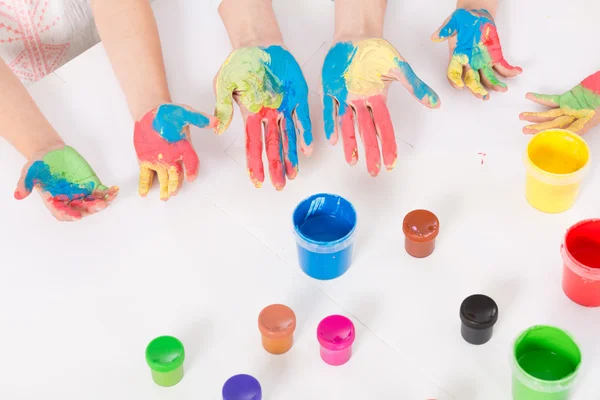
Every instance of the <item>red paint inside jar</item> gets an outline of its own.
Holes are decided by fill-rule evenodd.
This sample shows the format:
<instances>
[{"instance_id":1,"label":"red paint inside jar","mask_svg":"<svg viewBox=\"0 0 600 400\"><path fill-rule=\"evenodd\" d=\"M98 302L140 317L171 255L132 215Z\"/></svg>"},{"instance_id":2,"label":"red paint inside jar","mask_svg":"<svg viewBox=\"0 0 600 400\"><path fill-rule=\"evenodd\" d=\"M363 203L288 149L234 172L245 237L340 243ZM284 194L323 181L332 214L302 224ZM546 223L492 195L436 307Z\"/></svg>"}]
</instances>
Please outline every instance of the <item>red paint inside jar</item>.
<instances>
[{"instance_id":1,"label":"red paint inside jar","mask_svg":"<svg viewBox=\"0 0 600 400\"><path fill-rule=\"evenodd\" d=\"M563 275L563 289L566 295L573 301L578 304L588 307L600 307L600 219L592 219L579 222L570 228L566 233L562 251L564 260Z\"/></svg>"}]
</instances>

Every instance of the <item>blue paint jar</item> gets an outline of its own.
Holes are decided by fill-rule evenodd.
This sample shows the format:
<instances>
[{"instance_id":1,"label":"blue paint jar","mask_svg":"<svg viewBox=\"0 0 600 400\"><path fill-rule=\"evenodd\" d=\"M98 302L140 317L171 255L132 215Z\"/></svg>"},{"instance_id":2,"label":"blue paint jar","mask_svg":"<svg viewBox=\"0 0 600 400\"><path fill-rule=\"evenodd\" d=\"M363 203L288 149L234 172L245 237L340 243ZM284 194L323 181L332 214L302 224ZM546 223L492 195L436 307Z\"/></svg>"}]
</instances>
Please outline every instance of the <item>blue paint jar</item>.
<instances>
[{"instance_id":1,"label":"blue paint jar","mask_svg":"<svg viewBox=\"0 0 600 400\"><path fill-rule=\"evenodd\" d=\"M299 261L302 270L310 277L321 280L327 280L337 278L347 271L351 263L354 240L354 235L357 222L356 212L352 204L347 200L340 196L332 194L315 194L300 202L293 214L293 222L296 238Z\"/></svg>"}]
</instances>

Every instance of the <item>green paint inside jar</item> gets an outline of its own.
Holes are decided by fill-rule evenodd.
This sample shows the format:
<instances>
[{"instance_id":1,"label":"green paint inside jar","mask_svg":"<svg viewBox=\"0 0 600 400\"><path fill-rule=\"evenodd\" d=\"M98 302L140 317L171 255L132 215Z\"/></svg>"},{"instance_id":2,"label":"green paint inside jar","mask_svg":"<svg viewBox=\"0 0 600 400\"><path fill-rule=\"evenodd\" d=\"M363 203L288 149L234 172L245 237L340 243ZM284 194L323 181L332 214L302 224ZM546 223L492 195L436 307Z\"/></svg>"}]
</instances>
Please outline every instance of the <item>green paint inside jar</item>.
<instances>
[{"instance_id":1,"label":"green paint inside jar","mask_svg":"<svg viewBox=\"0 0 600 400\"><path fill-rule=\"evenodd\" d=\"M550 326L534 326L523 332L515 341L513 356L513 400L566 400L577 376L582 359L580 349L573 339L569 334L558 328Z\"/></svg>"}]
</instances>

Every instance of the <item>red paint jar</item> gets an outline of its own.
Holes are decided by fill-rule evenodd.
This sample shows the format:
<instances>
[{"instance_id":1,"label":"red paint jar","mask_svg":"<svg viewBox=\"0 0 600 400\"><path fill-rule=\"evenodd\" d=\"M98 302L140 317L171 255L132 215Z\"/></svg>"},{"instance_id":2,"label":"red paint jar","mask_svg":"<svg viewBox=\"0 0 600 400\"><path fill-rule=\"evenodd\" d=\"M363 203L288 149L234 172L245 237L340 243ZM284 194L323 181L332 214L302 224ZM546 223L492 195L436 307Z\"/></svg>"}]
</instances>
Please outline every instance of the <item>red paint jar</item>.
<instances>
[{"instance_id":1,"label":"red paint jar","mask_svg":"<svg viewBox=\"0 0 600 400\"><path fill-rule=\"evenodd\" d=\"M581 221L569 228L565 236L561 251L564 263L563 270L563 291L572 301L583 306L590 307L600 307L600 219L589 219Z\"/></svg>"},{"instance_id":2,"label":"red paint jar","mask_svg":"<svg viewBox=\"0 0 600 400\"><path fill-rule=\"evenodd\" d=\"M403 223L403 232L405 236L405 248L408 254L414 257L419 258L427 257L432 254L435 248L435 240L439 232L439 221L435 214L426 210L413 210L405 216Z\"/></svg>"}]
</instances>

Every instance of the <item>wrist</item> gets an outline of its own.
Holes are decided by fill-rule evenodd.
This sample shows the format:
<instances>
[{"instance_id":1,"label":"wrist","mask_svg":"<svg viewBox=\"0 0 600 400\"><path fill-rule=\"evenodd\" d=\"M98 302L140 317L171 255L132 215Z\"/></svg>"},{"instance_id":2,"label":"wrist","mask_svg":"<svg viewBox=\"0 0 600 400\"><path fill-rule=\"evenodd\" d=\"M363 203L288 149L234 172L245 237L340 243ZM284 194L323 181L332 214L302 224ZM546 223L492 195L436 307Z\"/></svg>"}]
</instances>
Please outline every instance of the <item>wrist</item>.
<instances>
[{"instance_id":1,"label":"wrist","mask_svg":"<svg viewBox=\"0 0 600 400\"><path fill-rule=\"evenodd\" d=\"M484 9L488 11L494 18L497 10L498 0L458 0L457 5L457 9L465 9L469 10Z\"/></svg>"},{"instance_id":2,"label":"wrist","mask_svg":"<svg viewBox=\"0 0 600 400\"><path fill-rule=\"evenodd\" d=\"M335 28L334 39L336 42L341 41L350 41L371 38L379 38L383 37L383 27L387 0L335 0Z\"/></svg>"},{"instance_id":3,"label":"wrist","mask_svg":"<svg viewBox=\"0 0 600 400\"><path fill-rule=\"evenodd\" d=\"M41 158L48 153L53 150L63 148L66 144L55 131L49 135L40 135L35 142L23 149L22 153L28 161L34 161Z\"/></svg>"},{"instance_id":4,"label":"wrist","mask_svg":"<svg viewBox=\"0 0 600 400\"><path fill-rule=\"evenodd\" d=\"M153 110L159 106L163 104L167 104L172 103L171 97L168 92L166 93L157 93L153 94L141 99L136 103L135 107L131 107L130 112L134 121L138 121L142 119L147 113Z\"/></svg>"},{"instance_id":5,"label":"wrist","mask_svg":"<svg viewBox=\"0 0 600 400\"><path fill-rule=\"evenodd\" d=\"M272 0L223 0L219 8L219 13L227 31L234 50L242 47L265 46L276 44L283 45L283 40L272 5Z\"/></svg>"}]
</instances>

